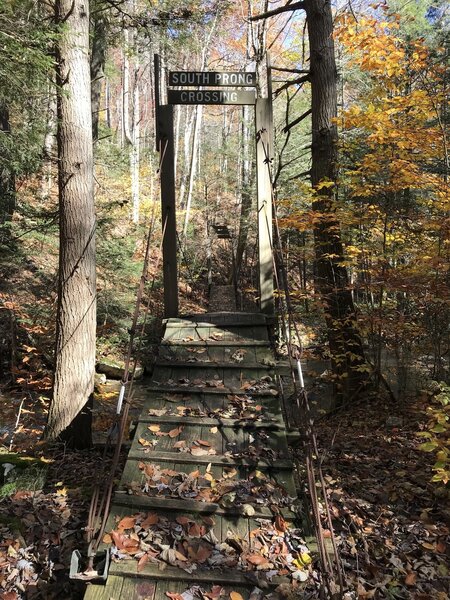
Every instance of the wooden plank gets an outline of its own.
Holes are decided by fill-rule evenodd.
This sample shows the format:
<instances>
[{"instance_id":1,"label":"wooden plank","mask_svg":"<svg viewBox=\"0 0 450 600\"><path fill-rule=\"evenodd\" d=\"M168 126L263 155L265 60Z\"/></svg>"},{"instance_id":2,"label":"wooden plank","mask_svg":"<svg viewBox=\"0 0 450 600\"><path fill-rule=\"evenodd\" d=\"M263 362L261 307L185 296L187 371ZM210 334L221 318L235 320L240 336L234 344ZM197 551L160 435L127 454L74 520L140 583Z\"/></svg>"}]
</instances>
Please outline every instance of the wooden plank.
<instances>
[{"instance_id":1,"label":"wooden plank","mask_svg":"<svg viewBox=\"0 0 450 600\"><path fill-rule=\"evenodd\" d=\"M225 466L245 465L257 468L263 467L282 470L291 470L293 464L291 460L283 459L277 459L273 461L266 459L260 459L254 460L246 458L232 458L225 456L219 456L211 455L194 457L190 453L160 452L153 451L147 452L143 450L137 451L132 448L128 456L128 460L151 460L165 462L174 462L177 464L193 464L206 465L210 463L213 465L227 465Z\"/></svg>"},{"instance_id":2,"label":"wooden plank","mask_svg":"<svg viewBox=\"0 0 450 600\"><path fill-rule=\"evenodd\" d=\"M131 511L152 510L170 510L175 512L182 511L200 514L215 514L221 516L244 516L243 508L239 505L225 508L216 503L198 502L194 500L186 499L165 498L134 495L123 492L116 492L114 496L114 505L129 507ZM272 518L273 514L271 510L263 506L255 505L255 517L268 518ZM287 520L294 520L298 516L288 508L283 508L279 510Z\"/></svg>"},{"instance_id":3,"label":"wooden plank","mask_svg":"<svg viewBox=\"0 0 450 600\"><path fill-rule=\"evenodd\" d=\"M154 363L156 368L161 369L167 368L180 369L202 369L206 377L210 378L210 374L207 372L216 369L234 369L238 370L247 369L259 370L264 373L273 367L256 362L251 363L244 361L240 363L236 362L218 361L213 361L207 362L199 360L188 361L173 359L163 359L159 358ZM173 377L176 378L177 374L175 370ZM153 378L157 378L154 374Z\"/></svg>"},{"instance_id":4,"label":"wooden plank","mask_svg":"<svg viewBox=\"0 0 450 600\"><path fill-rule=\"evenodd\" d=\"M194 570L191 574L187 574L186 571L168 565L163 571L158 568L159 567L148 562L140 572L137 572L137 561L130 560L126 561L112 563L110 567L110 574L118 576L123 576L148 577L157 580L187 581L193 582L217 584L221 583L225 584L248 585L248 580L243 572L232 570L221 571L217 569ZM271 587L276 587L283 583L288 583L289 579L285 577L275 577L267 583Z\"/></svg>"},{"instance_id":5,"label":"wooden plank","mask_svg":"<svg viewBox=\"0 0 450 600\"><path fill-rule=\"evenodd\" d=\"M276 421L264 421L263 419L255 421L251 419L238 419L199 417L181 416L170 416L164 415L159 417L142 414L139 419L139 423L167 423L178 424L182 422L185 425L196 425L201 419L201 424L205 426L224 428L234 428L238 427L251 430L260 428L273 429L284 429L284 424L280 416L280 420Z\"/></svg>"},{"instance_id":6,"label":"wooden plank","mask_svg":"<svg viewBox=\"0 0 450 600\"><path fill-rule=\"evenodd\" d=\"M279 393L275 388L267 389L262 389L255 391L243 390L239 387L229 387L219 388L195 386L171 385L156 384L149 387L147 391L154 393L175 393L196 394L200 393L215 394L232 394L241 395L245 394L253 397L264 396L270 396L275 397L279 395Z\"/></svg>"},{"instance_id":7,"label":"wooden plank","mask_svg":"<svg viewBox=\"0 0 450 600\"><path fill-rule=\"evenodd\" d=\"M159 581L155 581L157 585L154 600L169 600L165 592L179 593L184 590L188 582L177 581L169 580L163 580Z\"/></svg>"},{"instance_id":8,"label":"wooden plank","mask_svg":"<svg viewBox=\"0 0 450 600\"><path fill-rule=\"evenodd\" d=\"M158 583L155 581L140 580L128 577L124 579L124 584L122 590L122 595L114 600L118 600L122 598L128 600L154 600Z\"/></svg>"},{"instance_id":9,"label":"wooden plank","mask_svg":"<svg viewBox=\"0 0 450 600\"><path fill-rule=\"evenodd\" d=\"M253 313L226 312L222 313L205 313L188 318L175 318L165 319L163 322L166 327L180 327L189 326L212 327L221 327L225 328L232 327L251 327L256 326L267 327L267 320L266 316L260 313Z\"/></svg>"},{"instance_id":10,"label":"wooden plank","mask_svg":"<svg viewBox=\"0 0 450 600\"><path fill-rule=\"evenodd\" d=\"M84 598L84 600L109 600L112 598L118 600L124 596L121 595L124 582L124 578L120 576L109 575L106 584L88 584Z\"/></svg>"},{"instance_id":11,"label":"wooden plank","mask_svg":"<svg viewBox=\"0 0 450 600\"><path fill-rule=\"evenodd\" d=\"M158 137L160 141L160 158L161 205L162 219L164 235L163 240L163 270L164 292L164 313L166 317L176 317L178 313L178 288L177 255L176 210L175 183L174 151L173 106L164 105L159 107L157 118Z\"/></svg>"},{"instance_id":12,"label":"wooden plank","mask_svg":"<svg viewBox=\"0 0 450 600\"><path fill-rule=\"evenodd\" d=\"M239 341L209 340L196 340L183 342L182 340L170 339L162 339L160 346L182 346L205 347L240 347L240 346L247 347L262 347L269 348L271 343L267 340L243 340Z\"/></svg>"},{"instance_id":13,"label":"wooden plank","mask_svg":"<svg viewBox=\"0 0 450 600\"><path fill-rule=\"evenodd\" d=\"M270 161L272 157L271 151L272 145L271 134L273 126L273 120L271 108L271 99L265 98L258 98L255 111L256 131L257 177L257 203L258 225L259 271L260 306L263 313L271 316L274 312L274 300L272 238L272 187L270 173Z\"/></svg>"}]
</instances>

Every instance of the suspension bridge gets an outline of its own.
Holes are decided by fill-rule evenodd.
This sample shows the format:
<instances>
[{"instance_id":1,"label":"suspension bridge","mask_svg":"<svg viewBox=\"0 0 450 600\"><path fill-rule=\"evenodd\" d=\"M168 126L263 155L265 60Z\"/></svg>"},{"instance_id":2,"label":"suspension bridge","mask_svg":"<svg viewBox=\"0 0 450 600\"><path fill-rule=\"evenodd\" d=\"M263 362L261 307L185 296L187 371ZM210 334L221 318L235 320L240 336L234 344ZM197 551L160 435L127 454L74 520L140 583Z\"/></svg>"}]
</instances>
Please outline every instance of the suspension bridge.
<instances>
[{"instance_id":1,"label":"suspension bridge","mask_svg":"<svg viewBox=\"0 0 450 600\"><path fill-rule=\"evenodd\" d=\"M110 481L103 495L95 491L89 520L90 562L85 576L94 575L85 595L85 600L161 600L169 598L180 600L207 599L254 600L299 597L312 578L312 566L318 556L324 574L333 572L332 562L324 545L318 511L314 470L314 436L307 426L306 463L303 473L297 471L288 444L286 425L286 405L271 341L274 318L274 284L285 292L278 314L290 355L296 403L308 409L300 363L290 341L291 318L284 269L274 269L272 225L273 192L270 177L272 132L271 89L266 98L255 99L253 92L237 92L225 102L223 94L219 102L255 103L256 132L259 281L259 312L240 312L235 309L234 288L211 288L210 313L178 316L178 290L172 103L183 102L184 95L169 89L169 104L160 104L158 60L156 56L155 71L163 230L162 244L165 316L164 329L146 398L120 480L114 487L113 477L125 432L129 402L120 395L120 431ZM299 482L307 474L314 528L320 534L313 537L309 510L299 491ZM194 74L218 86L226 79L219 74ZM190 103L207 101L194 92L186 96ZM94 566L93 556L104 558L104 563ZM122 389L127 385L129 352ZM140 305L144 277L136 306ZM136 311L132 331L138 321Z\"/></svg>"}]
</instances>

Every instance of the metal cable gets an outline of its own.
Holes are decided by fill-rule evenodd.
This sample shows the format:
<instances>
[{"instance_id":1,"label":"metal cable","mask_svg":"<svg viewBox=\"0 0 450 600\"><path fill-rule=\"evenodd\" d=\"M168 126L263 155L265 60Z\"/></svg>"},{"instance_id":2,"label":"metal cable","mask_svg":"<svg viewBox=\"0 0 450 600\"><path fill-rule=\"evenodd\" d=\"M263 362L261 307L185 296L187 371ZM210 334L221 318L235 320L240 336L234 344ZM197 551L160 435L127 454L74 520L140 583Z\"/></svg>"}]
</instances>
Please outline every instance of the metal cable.
<instances>
[{"instance_id":1,"label":"metal cable","mask_svg":"<svg viewBox=\"0 0 450 600\"><path fill-rule=\"evenodd\" d=\"M280 314L283 326L283 331L287 348L296 401L299 411L304 411L305 415L304 434L305 432L306 466L309 493L311 501L320 559L326 584L330 595L336 598L336 576L339 589L339 596L343 598L344 582L343 573L333 529L333 525L327 495L326 486L318 456L318 446L307 392L305 388L301 360L301 346L292 343L291 329L294 330L298 343L302 344L297 324L295 320L280 233L276 195L272 180L270 166L271 160L269 156L267 144L261 139L264 151L266 163L269 175L271 196L273 211L273 220L275 227L275 236L276 252L274 252L274 245L271 241L275 277L277 285L281 282L284 300L280 299ZM335 557L335 569L332 560L325 546L316 486L317 474L320 485L323 504L325 508L325 516L330 533ZM266 225L270 234L272 228L265 214Z\"/></svg>"}]
</instances>

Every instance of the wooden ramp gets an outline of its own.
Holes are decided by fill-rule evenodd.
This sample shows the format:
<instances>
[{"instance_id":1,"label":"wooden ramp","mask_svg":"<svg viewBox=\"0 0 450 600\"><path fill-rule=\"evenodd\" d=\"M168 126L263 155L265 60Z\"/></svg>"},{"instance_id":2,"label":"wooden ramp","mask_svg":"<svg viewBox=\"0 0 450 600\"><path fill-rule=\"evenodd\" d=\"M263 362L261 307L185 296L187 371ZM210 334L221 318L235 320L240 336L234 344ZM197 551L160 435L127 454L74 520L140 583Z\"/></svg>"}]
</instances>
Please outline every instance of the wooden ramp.
<instances>
[{"instance_id":1,"label":"wooden ramp","mask_svg":"<svg viewBox=\"0 0 450 600\"><path fill-rule=\"evenodd\" d=\"M265 317L259 314L243 313L212 313L168 321L148 395L118 488L113 499L105 543L111 542L112 560L106 585L89 585L85 600L155 600L205 598L245 599L282 598L275 591L280 584L300 589L300 582L307 577L311 539L305 540L301 506L297 497L278 393L272 368L273 362ZM194 595L193 586L200 586L206 595Z\"/></svg>"}]
</instances>

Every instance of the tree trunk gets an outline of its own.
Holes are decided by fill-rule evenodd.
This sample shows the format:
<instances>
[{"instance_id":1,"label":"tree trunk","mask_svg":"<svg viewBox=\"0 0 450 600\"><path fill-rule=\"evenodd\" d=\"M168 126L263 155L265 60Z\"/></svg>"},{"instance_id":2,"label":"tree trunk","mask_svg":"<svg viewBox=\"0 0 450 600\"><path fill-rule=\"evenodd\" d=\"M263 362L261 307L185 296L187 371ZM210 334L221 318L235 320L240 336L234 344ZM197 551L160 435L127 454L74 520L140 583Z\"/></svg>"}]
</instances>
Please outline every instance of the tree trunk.
<instances>
[{"instance_id":1,"label":"tree trunk","mask_svg":"<svg viewBox=\"0 0 450 600\"><path fill-rule=\"evenodd\" d=\"M337 128L334 120L337 115L337 73L332 35L333 30L330 0L305 0L310 50L310 61L312 96L312 158L311 181L318 194L312 208L318 215L314 229L314 236L316 260L316 285L324 304L330 349L332 357L333 372L336 377L338 400L353 397L363 386L366 376L362 367L365 363L362 342L357 330L355 312L346 269L342 264L344 256L339 223L336 219L333 206L335 197L335 186L319 186L324 182L335 182L337 174Z\"/></svg>"},{"instance_id":2,"label":"tree trunk","mask_svg":"<svg viewBox=\"0 0 450 600\"><path fill-rule=\"evenodd\" d=\"M136 55L134 71L134 75L132 123L132 142L130 148L130 166L131 184L132 206L132 220L135 224L139 223L140 211L140 124L140 96L139 73L139 57Z\"/></svg>"},{"instance_id":3,"label":"tree trunk","mask_svg":"<svg viewBox=\"0 0 450 600\"><path fill-rule=\"evenodd\" d=\"M53 154L55 142L56 122L56 93L53 83L49 83L48 94L47 119L43 148L43 160L40 185L40 194L42 201L46 201L50 196L52 188L52 171L54 160Z\"/></svg>"},{"instance_id":4,"label":"tree trunk","mask_svg":"<svg viewBox=\"0 0 450 600\"><path fill-rule=\"evenodd\" d=\"M81 448L91 445L91 403L94 384L95 362L96 305L95 240L95 221L93 183L93 160L89 54L89 8L85 0L56 0L56 23L64 24L63 35L59 38L57 47L58 125L60 237L58 300L53 397L50 407L45 435L51 441L61 438L74 447Z\"/></svg>"},{"instance_id":5,"label":"tree trunk","mask_svg":"<svg viewBox=\"0 0 450 600\"><path fill-rule=\"evenodd\" d=\"M200 104L195 107L195 121L193 134L192 149L189 171L188 186L186 202L186 210L183 231L183 236L186 240L192 201L193 188L197 171L197 167L199 158L199 143L200 131L202 120L203 108Z\"/></svg>"},{"instance_id":6,"label":"tree trunk","mask_svg":"<svg viewBox=\"0 0 450 600\"><path fill-rule=\"evenodd\" d=\"M0 241L2 242L9 238L8 231L5 224L11 221L16 205L15 182L15 177L14 173L8 164L5 161L0 167ZM9 110L5 103L0 101L0 129L1 135L9 136L11 134L9 114Z\"/></svg>"},{"instance_id":7,"label":"tree trunk","mask_svg":"<svg viewBox=\"0 0 450 600\"><path fill-rule=\"evenodd\" d=\"M107 45L107 33L108 21L106 16L104 10L97 10L91 19L92 39L91 58L90 62L91 80L91 95L92 117L93 141L97 141L98 137L98 130L101 93L103 84Z\"/></svg>"}]
</instances>

